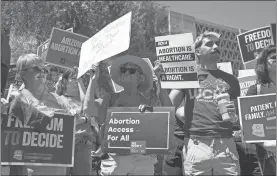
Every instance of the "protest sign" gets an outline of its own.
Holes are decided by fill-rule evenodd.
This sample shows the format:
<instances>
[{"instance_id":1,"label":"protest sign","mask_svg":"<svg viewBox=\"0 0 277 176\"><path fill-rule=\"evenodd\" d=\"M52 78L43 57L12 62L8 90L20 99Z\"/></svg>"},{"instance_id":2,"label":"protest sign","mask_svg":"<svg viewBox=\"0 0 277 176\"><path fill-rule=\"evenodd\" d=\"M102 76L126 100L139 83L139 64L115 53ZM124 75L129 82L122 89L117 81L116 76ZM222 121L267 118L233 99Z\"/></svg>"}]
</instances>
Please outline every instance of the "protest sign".
<instances>
[{"instance_id":1,"label":"protest sign","mask_svg":"<svg viewBox=\"0 0 277 176\"><path fill-rule=\"evenodd\" d=\"M238 97L238 103L240 123L242 131L242 141L247 143L251 143L264 142L268 140L276 140L276 93L272 94L268 94L251 96L242 97Z\"/></svg>"},{"instance_id":2,"label":"protest sign","mask_svg":"<svg viewBox=\"0 0 277 176\"><path fill-rule=\"evenodd\" d=\"M238 75L238 77L244 77L256 75L256 73L254 69L248 69L244 70L239 70Z\"/></svg>"},{"instance_id":3,"label":"protest sign","mask_svg":"<svg viewBox=\"0 0 277 176\"><path fill-rule=\"evenodd\" d=\"M252 66L254 66L256 62L255 59L256 57L262 49L273 43L270 26L266 26L261 28L255 29L242 33L238 35L237 36L238 45L239 47L243 63L245 64L247 70L248 69L255 68Z\"/></svg>"},{"instance_id":4,"label":"protest sign","mask_svg":"<svg viewBox=\"0 0 277 176\"><path fill-rule=\"evenodd\" d=\"M185 88L199 88L199 82L197 76L197 70L195 57L195 52L193 44L193 37L192 33L183 33L185 34L180 34L155 37L156 49L157 58L161 63L165 73L160 75L161 81L161 87L164 89L171 89L178 88L176 89Z\"/></svg>"},{"instance_id":5,"label":"protest sign","mask_svg":"<svg viewBox=\"0 0 277 176\"><path fill-rule=\"evenodd\" d=\"M1 137L1 165L25 165L48 166L73 167L74 157L74 143L75 137L74 133L75 129L75 118L69 115L61 113L56 113L47 126L45 130L41 132L37 132L34 128L22 122L17 118L11 115L9 116L1 114L2 115L1 119L2 121L1 126L2 130Z\"/></svg>"},{"instance_id":6,"label":"protest sign","mask_svg":"<svg viewBox=\"0 0 277 176\"><path fill-rule=\"evenodd\" d=\"M108 111L105 126L104 138L102 142L102 148L104 153L144 153L148 154L157 153L165 153L174 146L173 132L175 113L175 107L154 107L152 112L147 111L144 113L139 112L137 107L120 107L118 108L109 108Z\"/></svg>"},{"instance_id":7,"label":"protest sign","mask_svg":"<svg viewBox=\"0 0 277 176\"><path fill-rule=\"evenodd\" d=\"M132 12L129 13L121 17L108 25L92 37L83 43L80 56L79 69L77 78L81 77L81 76L87 72L92 65L99 62L111 57L124 51L128 49L130 44L131 21Z\"/></svg>"},{"instance_id":8,"label":"protest sign","mask_svg":"<svg viewBox=\"0 0 277 176\"><path fill-rule=\"evenodd\" d=\"M231 62L225 62L221 63L217 63L218 70L219 69L223 71L232 75L233 75L232 65Z\"/></svg>"},{"instance_id":9,"label":"protest sign","mask_svg":"<svg viewBox=\"0 0 277 176\"><path fill-rule=\"evenodd\" d=\"M270 25L272 36L272 38L274 42L274 45L276 45L276 23L274 23L270 24Z\"/></svg>"},{"instance_id":10,"label":"protest sign","mask_svg":"<svg viewBox=\"0 0 277 176\"><path fill-rule=\"evenodd\" d=\"M48 39L40 45L37 49L37 55L41 56L44 60L46 57L47 52L50 40L51 39ZM70 28L65 31L73 32L73 28Z\"/></svg>"},{"instance_id":11,"label":"protest sign","mask_svg":"<svg viewBox=\"0 0 277 176\"><path fill-rule=\"evenodd\" d=\"M88 39L88 37L56 28L53 28L50 41L49 43L49 47L47 51L46 58L45 62L58 66L68 68L73 68L74 66L78 66L79 62L80 52L82 44Z\"/></svg>"},{"instance_id":12,"label":"protest sign","mask_svg":"<svg viewBox=\"0 0 277 176\"><path fill-rule=\"evenodd\" d=\"M241 93L240 94L241 98L243 96L246 96L246 94L248 90L250 87L251 86L256 84L257 76L255 75L251 75L253 76L238 77L239 82L240 86Z\"/></svg>"},{"instance_id":13,"label":"protest sign","mask_svg":"<svg viewBox=\"0 0 277 176\"><path fill-rule=\"evenodd\" d=\"M123 87L117 84L111 79L111 80L115 94L116 93L123 91L125 89ZM111 75L110 71L110 67L112 66L108 66L109 75L110 73Z\"/></svg>"}]
</instances>

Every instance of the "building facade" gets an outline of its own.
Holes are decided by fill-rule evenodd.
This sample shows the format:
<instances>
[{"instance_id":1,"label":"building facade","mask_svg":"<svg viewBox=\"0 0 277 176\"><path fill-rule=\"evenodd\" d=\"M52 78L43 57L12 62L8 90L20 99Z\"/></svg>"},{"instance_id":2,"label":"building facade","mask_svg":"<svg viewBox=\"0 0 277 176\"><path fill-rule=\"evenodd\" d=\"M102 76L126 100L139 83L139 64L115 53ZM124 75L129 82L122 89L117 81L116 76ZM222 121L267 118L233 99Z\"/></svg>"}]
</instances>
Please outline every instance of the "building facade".
<instances>
[{"instance_id":1,"label":"building facade","mask_svg":"<svg viewBox=\"0 0 277 176\"><path fill-rule=\"evenodd\" d=\"M238 70L243 69L243 65L238 45L237 38L236 36L241 32L247 31L242 29L237 29L221 25L198 19L192 16L187 15L172 11L169 11L168 15L169 23L169 33L172 34L177 34L181 33L192 32L195 40L195 37L202 33L206 31L213 31L221 34L220 44L219 48L221 52L220 61L221 62L231 62L232 64L233 72L235 76L238 76Z\"/></svg>"}]
</instances>

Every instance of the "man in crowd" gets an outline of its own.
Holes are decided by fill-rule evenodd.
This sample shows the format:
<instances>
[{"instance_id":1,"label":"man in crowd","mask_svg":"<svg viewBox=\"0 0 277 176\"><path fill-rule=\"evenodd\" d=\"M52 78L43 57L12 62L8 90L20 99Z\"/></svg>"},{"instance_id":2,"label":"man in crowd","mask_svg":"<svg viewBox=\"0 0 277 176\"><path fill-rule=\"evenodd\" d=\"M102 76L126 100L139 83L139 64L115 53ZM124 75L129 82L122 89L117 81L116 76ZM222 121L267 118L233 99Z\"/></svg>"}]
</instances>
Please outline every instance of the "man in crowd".
<instances>
[{"instance_id":1,"label":"man in crowd","mask_svg":"<svg viewBox=\"0 0 277 176\"><path fill-rule=\"evenodd\" d=\"M89 112L91 107L95 107L99 110L95 116L100 117L99 121L102 125L104 123L108 107L139 107L140 105L142 111L146 107L145 105L151 106L149 101L142 95L142 93L152 88L153 82L152 72L151 68L146 61L141 58L133 56L123 56L117 58L113 60L111 68L111 74L113 81L124 88L122 92L114 94L107 95L101 103L94 101L94 96L96 85L96 81L98 77L98 68L96 68L95 75L91 78L86 95L84 104L84 108L85 112ZM154 164L158 161L150 155L133 154L129 155L109 154L108 159L102 160L101 171L101 175L127 175L131 174L140 175L154 175ZM172 105L166 90L160 90L158 94L160 98L162 106L170 106Z\"/></svg>"},{"instance_id":2,"label":"man in crowd","mask_svg":"<svg viewBox=\"0 0 277 176\"><path fill-rule=\"evenodd\" d=\"M235 143L232 137L233 130L235 125L232 117L236 117L235 112L234 103L227 100L225 107L225 113L220 109L217 100L224 92L228 99L235 100L240 94L239 82L234 76L217 69L217 63L220 56L220 52L218 48L220 35L213 32L206 32L197 37L195 44L195 48L199 66L198 77L200 84L200 88L198 89L172 90L170 94L171 101L175 107L179 106L183 99L185 100L185 118L184 131L187 138L187 144L183 148L183 167L185 175L240 175L239 159ZM222 119L227 115L232 118Z\"/></svg>"}]
</instances>

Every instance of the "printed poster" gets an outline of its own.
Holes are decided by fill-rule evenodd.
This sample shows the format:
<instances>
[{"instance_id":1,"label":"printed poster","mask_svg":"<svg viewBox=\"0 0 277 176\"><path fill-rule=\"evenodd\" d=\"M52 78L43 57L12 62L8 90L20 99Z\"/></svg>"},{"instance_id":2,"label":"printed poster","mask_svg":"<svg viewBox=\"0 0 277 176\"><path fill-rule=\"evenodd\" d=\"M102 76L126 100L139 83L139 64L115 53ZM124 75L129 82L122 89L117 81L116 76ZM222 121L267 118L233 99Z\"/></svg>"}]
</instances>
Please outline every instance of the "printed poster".
<instances>
[{"instance_id":1,"label":"printed poster","mask_svg":"<svg viewBox=\"0 0 277 176\"><path fill-rule=\"evenodd\" d=\"M25 165L48 166L73 167L74 161L75 133L75 118L69 115L61 113L56 113L49 123L44 131L39 132L32 127L28 125L17 118L13 116L8 117L7 115L1 114L2 118L1 128L1 165Z\"/></svg>"},{"instance_id":2,"label":"printed poster","mask_svg":"<svg viewBox=\"0 0 277 176\"><path fill-rule=\"evenodd\" d=\"M251 96L242 97L238 97L238 101L239 113L240 123L242 131L242 141L247 143L251 143L264 142L270 140L276 140L276 93L272 94L267 94Z\"/></svg>"},{"instance_id":3,"label":"printed poster","mask_svg":"<svg viewBox=\"0 0 277 176\"><path fill-rule=\"evenodd\" d=\"M247 92L250 87L251 86L256 84L257 76L255 75L251 75L253 76L239 77L238 79L240 86L241 93L240 94L241 97L246 96Z\"/></svg>"},{"instance_id":4,"label":"printed poster","mask_svg":"<svg viewBox=\"0 0 277 176\"><path fill-rule=\"evenodd\" d=\"M165 153L174 146L173 132L175 113L175 107L154 107L152 112L148 111L144 113L139 112L137 107L132 108L132 107L115 107L113 108L109 108L107 115L104 136L102 143L102 148L104 153L135 153L146 154L161 153Z\"/></svg>"},{"instance_id":5,"label":"printed poster","mask_svg":"<svg viewBox=\"0 0 277 176\"><path fill-rule=\"evenodd\" d=\"M40 45L37 49L37 55L41 56L43 59L46 59L46 56L50 40L51 39L48 39ZM65 31L73 32L73 28L70 28Z\"/></svg>"},{"instance_id":6,"label":"printed poster","mask_svg":"<svg viewBox=\"0 0 277 176\"><path fill-rule=\"evenodd\" d=\"M182 34L172 35L155 37L156 49L157 58L161 63L164 70L164 74L161 74L161 87L164 89L172 89L195 88L199 88L199 82L197 76L197 69L195 57L195 52L193 44L193 37L192 33L186 33Z\"/></svg>"},{"instance_id":7,"label":"printed poster","mask_svg":"<svg viewBox=\"0 0 277 176\"><path fill-rule=\"evenodd\" d=\"M251 30L237 35L237 39L243 63L244 63L245 67L245 69L252 69L255 67L256 63L256 59L257 55L261 52L262 49L273 43L270 25L265 27L263 27Z\"/></svg>"},{"instance_id":8,"label":"printed poster","mask_svg":"<svg viewBox=\"0 0 277 176\"><path fill-rule=\"evenodd\" d=\"M80 56L79 69L77 78L81 77L82 75L86 73L93 64L97 63L113 56L127 50L130 44L131 22L132 12L130 12L116 20L108 25L92 37L83 43Z\"/></svg>"},{"instance_id":9,"label":"printed poster","mask_svg":"<svg viewBox=\"0 0 277 176\"><path fill-rule=\"evenodd\" d=\"M272 35L272 39L273 39L275 46L276 44L276 23L274 23L270 24L270 26Z\"/></svg>"},{"instance_id":10,"label":"printed poster","mask_svg":"<svg viewBox=\"0 0 277 176\"><path fill-rule=\"evenodd\" d=\"M88 39L88 37L78 34L63 30L57 28L53 28L50 41L49 43L49 47L47 51L47 54L45 62L61 67L68 68L72 68L79 65L79 61L81 49L82 44Z\"/></svg>"}]
</instances>

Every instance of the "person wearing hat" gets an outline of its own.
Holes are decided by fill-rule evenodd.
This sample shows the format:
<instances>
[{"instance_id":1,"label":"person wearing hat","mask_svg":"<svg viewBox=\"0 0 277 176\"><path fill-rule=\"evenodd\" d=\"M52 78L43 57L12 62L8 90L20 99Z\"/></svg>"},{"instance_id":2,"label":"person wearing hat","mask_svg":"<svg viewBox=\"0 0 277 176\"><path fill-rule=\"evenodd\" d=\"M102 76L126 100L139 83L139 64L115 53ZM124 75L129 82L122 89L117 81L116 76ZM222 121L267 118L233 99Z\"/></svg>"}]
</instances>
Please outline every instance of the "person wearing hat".
<instances>
[{"instance_id":1,"label":"person wearing hat","mask_svg":"<svg viewBox=\"0 0 277 176\"><path fill-rule=\"evenodd\" d=\"M140 107L140 111L143 112L147 106L151 106L151 104L147 98L141 93L152 89L153 85L153 73L151 68L146 61L139 57L127 55L115 58L112 62L111 69L111 76L114 82L124 88L123 92L116 93L112 93L104 97L101 103L94 100L94 94L99 73L98 67L95 67L95 74L91 78L86 94L84 105L84 111L87 112L91 111L92 107L96 107L98 113L96 116L101 118L98 120L100 124L104 124L108 106L109 107ZM101 166L101 175L154 175L154 165L157 161L156 157L153 157L149 155L133 154L122 155L118 154L109 154L106 159L102 159ZM173 106L166 91L159 88L159 95L162 106ZM160 74L157 70L155 74Z\"/></svg>"}]
</instances>

